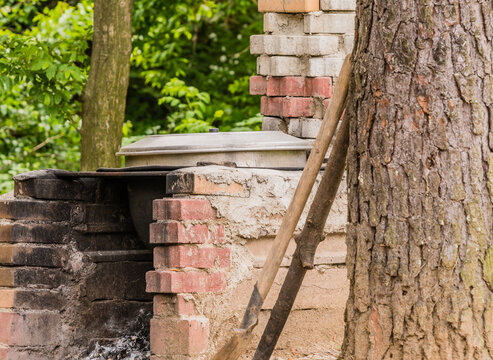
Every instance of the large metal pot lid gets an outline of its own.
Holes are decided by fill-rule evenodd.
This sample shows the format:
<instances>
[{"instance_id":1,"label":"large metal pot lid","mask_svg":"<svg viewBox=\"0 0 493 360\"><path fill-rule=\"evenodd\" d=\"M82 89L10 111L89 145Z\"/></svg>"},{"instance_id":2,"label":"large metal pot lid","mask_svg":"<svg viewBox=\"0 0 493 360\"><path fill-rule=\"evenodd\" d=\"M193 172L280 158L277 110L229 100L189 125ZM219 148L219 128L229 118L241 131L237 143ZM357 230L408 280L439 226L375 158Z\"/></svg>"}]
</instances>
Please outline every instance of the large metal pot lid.
<instances>
[{"instance_id":1,"label":"large metal pot lid","mask_svg":"<svg viewBox=\"0 0 493 360\"><path fill-rule=\"evenodd\" d=\"M164 154L180 154L193 153L216 152L276 151L283 150L311 150L310 142L286 134L279 131L258 131L256 132L235 132L213 133L178 134L162 135L155 135L149 136L130 145L123 147L116 155L125 156L153 155Z\"/></svg>"}]
</instances>

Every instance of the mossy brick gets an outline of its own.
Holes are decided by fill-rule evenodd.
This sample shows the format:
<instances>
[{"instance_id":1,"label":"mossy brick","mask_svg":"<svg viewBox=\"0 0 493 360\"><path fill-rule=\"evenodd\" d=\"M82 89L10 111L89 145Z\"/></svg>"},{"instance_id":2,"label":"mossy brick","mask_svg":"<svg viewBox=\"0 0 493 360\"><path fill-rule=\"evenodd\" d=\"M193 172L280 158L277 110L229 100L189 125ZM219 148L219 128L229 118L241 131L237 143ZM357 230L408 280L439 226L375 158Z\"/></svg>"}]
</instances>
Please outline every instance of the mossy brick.
<instances>
[{"instance_id":1,"label":"mossy brick","mask_svg":"<svg viewBox=\"0 0 493 360\"><path fill-rule=\"evenodd\" d=\"M208 220L216 218L215 213L209 201L204 199L177 199L172 198L168 199L164 199L154 200L153 205L153 214L154 220Z\"/></svg>"},{"instance_id":2,"label":"mossy brick","mask_svg":"<svg viewBox=\"0 0 493 360\"><path fill-rule=\"evenodd\" d=\"M216 244L224 242L224 225L211 225L203 224L185 225L178 221L171 220L169 221L159 221L150 225L150 244L203 244L207 243Z\"/></svg>"},{"instance_id":3,"label":"mossy brick","mask_svg":"<svg viewBox=\"0 0 493 360\"><path fill-rule=\"evenodd\" d=\"M67 251L64 249L52 246L45 246L17 244L0 244L0 265L23 266L55 267L63 267L68 259Z\"/></svg>"},{"instance_id":4,"label":"mossy brick","mask_svg":"<svg viewBox=\"0 0 493 360\"><path fill-rule=\"evenodd\" d=\"M45 224L25 223L16 222L12 223L8 223L0 224L0 243L4 242L7 243L26 243L55 244L66 243L69 239L68 235L69 231L68 225L62 224Z\"/></svg>"},{"instance_id":5,"label":"mossy brick","mask_svg":"<svg viewBox=\"0 0 493 360\"><path fill-rule=\"evenodd\" d=\"M46 201L22 199L15 199L11 200L6 200L0 201L0 219L24 220L39 221L46 221L61 222L70 220L71 207L70 203L54 201Z\"/></svg>"},{"instance_id":6,"label":"mossy brick","mask_svg":"<svg viewBox=\"0 0 493 360\"><path fill-rule=\"evenodd\" d=\"M173 268L189 268L210 269L215 267L222 268L230 268L230 249L226 248L206 247L196 247L181 245L179 246L174 246L158 247L154 248L154 266L156 269Z\"/></svg>"},{"instance_id":7,"label":"mossy brick","mask_svg":"<svg viewBox=\"0 0 493 360\"><path fill-rule=\"evenodd\" d=\"M221 272L209 273L195 271L181 272L169 270L170 271L151 271L146 274L146 292L157 294L172 293L193 293L216 292L224 290L226 286L225 274Z\"/></svg>"},{"instance_id":8,"label":"mossy brick","mask_svg":"<svg viewBox=\"0 0 493 360\"><path fill-rule=\"evenodd\" d=\"M0 312L0 339L0 343L9 346L37 346L58 345L61 343L62 331L61 314L46 311L32 312L33 311L17 313L19 312L4 311L6 312Z\"/></svg>"},{"instance_id":9,"label":"mossy brick","mask_svg":"<svg viewBox=\"0 0 493 360\"><path fill-rule=\"evenodd\" d=\"M36 199L55 200L68 200L91 201L95 201L97 196L97 192L99 181L92 179L78 179L70 180L34 178L21 181L15 181L14 190L15 196L28 196Z\"/></svg>"},{"instance_id":10,"label":"mossy brick","mask_svg":"<svg viewBox=\"0 0 493 360\"><path fill-rule=\"evenodd\" d=\"M58 269L33 267L0 267L0 287L19 287L52 288L56 288L63 284L66 284L69 280L67 274Z\"/></svg>"},{"instance_id":11,"label":"mossy brick","mask_svg":"<svg viewBox=\"0 0 493 360\"><path fill-rule=\"evenodd\" d=\"M151 319L150 330L151 352L155 355L198 355L204 352L207 348L209 333L209 321L207 318L185 319L164 318L160 319Z\"/></svg>"},{"instance_id":12,"label":"mossy brick","mask_svg":"<svg viewBox=\"0 0 493 360\"><path fill-rule=\"evenodd\" d=\"M12 288L8 289L0 289L0 308L5 308L19 310L59 310L63 307L65 300L62 294L55 291L39 289L17 289Z\"/></svg>"}]
</instances>

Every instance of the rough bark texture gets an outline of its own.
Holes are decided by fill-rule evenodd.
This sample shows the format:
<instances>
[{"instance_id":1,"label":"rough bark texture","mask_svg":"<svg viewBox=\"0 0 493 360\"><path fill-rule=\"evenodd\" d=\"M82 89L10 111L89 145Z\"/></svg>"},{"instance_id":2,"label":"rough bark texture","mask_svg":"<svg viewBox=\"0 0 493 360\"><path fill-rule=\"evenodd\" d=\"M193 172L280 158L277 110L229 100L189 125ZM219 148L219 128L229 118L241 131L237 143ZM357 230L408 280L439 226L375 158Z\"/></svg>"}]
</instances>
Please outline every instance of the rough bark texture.
<instances>
[{"instance_id":1,"label":"rough bark texture","mask_svg":"<svg viewBox=\"0 0 493 360\"><path fill-rule=\"evenodd\" d=\"M88 82L84 91L81 136L81 170L93 170L99 167L120 167L120 158L114 154L119 150L121 142L127 91L129 80L131 45L133 0L94 0L94 31L90 70Z\"/></svg>"},{"instance_id":2,"label":"rough bark texture","mask_svg":"<svg viewBox=\"0 0 493 360\"><path fill-rule=\"evenodd\" d=\"M493 210L493 85L492 66L493 6L490 0L359 0L356 48L354 52L354 69L348 113L351 117L350 144L348 163L349 214L347 263L351 289L346 312L347 323L342 359L493 359Z\"/></svg>"}]
</instances>

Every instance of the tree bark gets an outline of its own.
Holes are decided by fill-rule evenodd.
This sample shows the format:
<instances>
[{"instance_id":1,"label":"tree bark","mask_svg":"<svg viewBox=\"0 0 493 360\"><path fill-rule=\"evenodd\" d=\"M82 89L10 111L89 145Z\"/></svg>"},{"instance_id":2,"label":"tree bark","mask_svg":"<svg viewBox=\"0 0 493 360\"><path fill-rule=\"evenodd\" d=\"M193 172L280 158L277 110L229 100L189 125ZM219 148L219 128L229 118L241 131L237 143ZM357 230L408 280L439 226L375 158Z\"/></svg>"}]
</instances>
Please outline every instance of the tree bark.
<instances>
[{"instance_id":1,"label":"tree bark","mask_svg":"<svg viewBox=\"0 0 493 360\"><path fill-rule=\"evenodd\" d=\"M93 43L89 76L83 95L83 108L81 134L81 170L94 170L100 167L121 167L120 158L114 154L120 149L125 111L127 89L129 81L131 47L133 0L94 0L94 30Z\"/></svg>"},{"instance_id":2,"label":"tree bark","mask_svg":"<svg viewBox=\"0 0 493 360\"><path fill-rule=\"evenodd\" d=\"M473 0L358 0L356 46L353 53L354 69L347 112L351 119L348 164L348 204L347 262L350 290L346 313L346 330L341 359L448 359L493 359L493 353L493 105L492 48L493 28L493 6L491 1Z\"/></svg>"}]
</instances>

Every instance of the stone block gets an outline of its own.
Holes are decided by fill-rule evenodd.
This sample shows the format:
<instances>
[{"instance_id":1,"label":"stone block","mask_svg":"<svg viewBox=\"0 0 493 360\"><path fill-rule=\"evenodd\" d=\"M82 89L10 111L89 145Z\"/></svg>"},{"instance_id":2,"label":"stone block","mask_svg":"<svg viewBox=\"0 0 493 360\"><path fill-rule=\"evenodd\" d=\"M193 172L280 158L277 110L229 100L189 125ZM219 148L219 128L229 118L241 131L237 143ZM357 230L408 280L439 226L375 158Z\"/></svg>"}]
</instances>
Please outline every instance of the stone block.
<instances>
[{"instance_id":1,"label":"stone block","mask_svg":"<svg viewBox=\"0 0 493 360\"><path fill-rule=\"evenodd\" d=\"M343 14L337 14L318 12L305 15L304 28L305 33L310 34L340 34L355 33L355 15L351 13Z\"/></svg>"},{"instance_id":2,"label":"stone block","mask_svg":"<svg viewBox=\"0 0 493 360\"><path fill-rule=\"evenodd\" d=\"M303 15L299 14L274 13L273 12L264 14L264 32L272 34L293 35L304 35L304 20Z\"/></svg>"},{"instance_id":3,"label":"stone block","mask_svg":"<svg viewBox=\"0 0 493 360\"><path fill-rule=\"evenodd\" d=\"M209 269L217 267L220 268L230 268L230 249L226 248L211 248L183 246L167 246L165 247L158 247L154 248L154 266L156 269L175 268L192 268Z\"/></svg>"},{"instance_id":4,"label":"stone block","mask_svg":"<svg viewBox=\"0 0 493 360\"><path fill-rule=\"evenodd\" d=\"M276 117L263 117L262 127L262 131L281 131L285 133L287 133L287 125L284 119Z\"/></svg>"},{"instance_id":5,"label":"stone block","mask_svg":"<svg viewBox=\"0 0 493 360\"><path fill-rule=\"evenodd\" d=\"M76 224L75 229L81 231L90 233L129 232L133 230L133 226L124 206L120 205L106 204L78 204L73 208L72 215L72 221Z\"/></svg>"},{"instance_id":6,"label":"stone block","mask_svg":"<svg viewBox=\"0 0 493 360\"><path fill-rule=\"evenodd\" d=\"M295 13L317 11L320 9L320 0L258 0L258 8L259 12L291 13Z\"/></svg>"},{"instance_id":7,"label":"stone block","mask_svg":"<svg viewBox=\"0 0 493 360\"><path fill-rule=\"evenodd\" d=\"M153 318L151 322L150 338L151 344L151 353L154 355L199 355L207 349L209 334L209 322L208 318L182 319L165 318L159 319Z\"/></svg>"},{"instance_id":8,"label":"stone block","mask_svg":"<svg viewBox=\"0 0 493 360\"><path fill-rule=\"evenodd\" d=\"M188 225L186 226L180 222L171 220L169 221L158 221L160 222L150 224L150 243L155 244L218 244L224 242L224 225L208 225L204 224Z\"/></svg>"},{"instance_id":9,"label":"stone block","mask_svg":"<svg viewBox=\"0 0 493 360\"><path fill-rule=\"evenodd\" d=\"M356 0L320 0L320 6L321 10L326 11L354 11L356 7Z\"/></svg>"},{"instance_id":10,"label":"stone block","mask_svg":"<svg viewBox=\"0 0 493 360\"><path fill-rule=\"evenodd\" d=\"M216 218L215 213L208 200L202 199L174 199L170 198L168 199L161 199L153 201L153 214L154 220L208 220Z\"/></svg>"},{"instance_id":11,"label":"stone block","mask_svg":"<svg viewBox=\"0 0 493 360\"><path fill-rule=\"evenodd\" d=\"M187 272L169 271L151 271L146 274L147 292L156 294L163 293L193 293L214 292L223 291L226 287L225 273L219 272L209 274L204 272L192 271Z\"/></svg>"}]
</instances>

